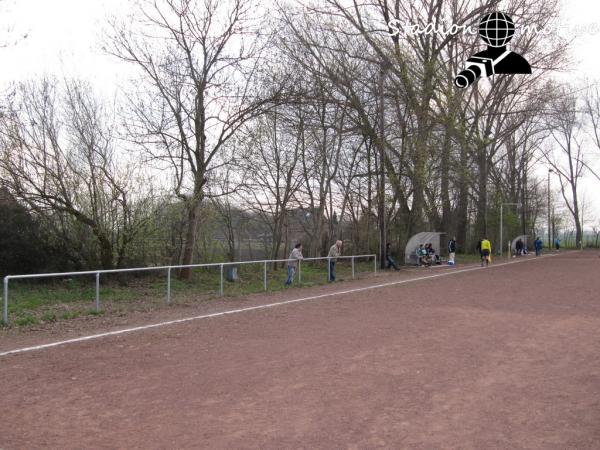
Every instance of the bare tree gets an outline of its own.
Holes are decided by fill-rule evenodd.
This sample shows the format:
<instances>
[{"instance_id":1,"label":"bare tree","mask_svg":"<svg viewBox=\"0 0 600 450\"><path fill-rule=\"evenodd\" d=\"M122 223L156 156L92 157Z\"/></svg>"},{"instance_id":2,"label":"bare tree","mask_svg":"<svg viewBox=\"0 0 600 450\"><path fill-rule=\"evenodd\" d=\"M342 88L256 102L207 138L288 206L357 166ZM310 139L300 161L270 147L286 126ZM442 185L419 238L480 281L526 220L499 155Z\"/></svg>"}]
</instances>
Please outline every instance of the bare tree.
<instances>
[{"instance_id":1,"label":"bare tree","mask_svg":"<svg viewBox=\"0 0 600 450\"><path fill-rule=\"evenodd\" d=\"M328 0L296 10L287 4L280 8L286 34L283 46L305 73L327 78L325 95L344 105L350 126L344 132L365 136L374 148L367 178L360 177L369 187L376 186L376 196L367 195L369 202L376 198L381 243L387 239L387 222L394 222L393 232L408 236L427 227L448 229L454 226L465 236L468 225L469 202L476 201L478 229L487 232L488 210L488 185L493 177L493 165L506 154L505 149L511 134L525 126L534 111L542 111L545 92L540 86L551 71L564 63L565 43L537 35L524 33L514 38L513 47L529 55L535 70L533 75L500 77L490 82L484 79L468 90L459 92L451 83L461 64L479 45L472 36L432 33L390 35L389 20L394 19L423 27L428 23L449 19L458 26L476 26L482 14L499 6L499 1L455 1L443 2L423 0L408 3L398 0L371 2ZM508 12L521 22L540 27L558 10L556 2L514 0L507 5ZM343 157L339 163L343 166L349 162Z\"/></svg>"},{"instance_id":2,"label":"bare tree","mask_svg":"<svg viewBox=\"0 0 600 450\"><path fill-rule=\"evenodd\" d=\"M150 185L145 182L145 196L136 189L144 183L133 165L118 164L113 138L103 105L91 94L90 86L77 82L66 82L63 88L55 81L46 79L38 83L22 84L16 87L17 94L7 113L2 118L0 170L2 174L2 184L14 195L40 214L56 214L73 220L91 230L98 248L98 261L103 268L121 267L124 262L129 246L148 221L143 203L151 196Z\"/></svg>"},{"instance_id":3,"label":"bare tree","mask_svg":"<svg viewBox=\"0 0 600 450\"><path fill-rule=\"evenodd\" d=\"M7 28L0 28L0 48L7 47L14 45L20 41L25 39L28 37L28 33L23 30L17 30L14 23L7 23L3 24L0 24L0 27L4 26ZM10 16L10 9L14 4L16 0L0 0L0 15L3 19L7 16Z\"/></svg>"},{"instance_id":4,"label":"bare tree","mask_svg":"<svg viewBox=\"0 0 600 450\"><path fill-rule=\"evenodd\" d=\"M242 173L242 165L236 163L235 166L227 167L214 182L210 188L209 196L210 198L210 204L215 210L218 216L225 242L226 248L226 256L229 261L235 261L236 237L237 233L238 248L241 244L241 231L243 218L241 210L233 203L233 195L244 186L247 178L246 174Z\"/></svg>"},{"instance_id":5,"label":"bare tree","mask_svg":"<svg viewBox=\"0 0 600 450\"><path fill-rule=\"evenodd\" d=\"M597 154L600 158L600 92L598 84L591 86L585 96L584 110L589 121L590 126L589 128L592 141L596 148ZM586 167L589 171L596 179L600 180L600 168L586 164Z\"/></svg>"},{"instance_id":6,"label":"bare tree","mask_svg":"<svg viewBox=\"0 0 600 450\"><path fill-rule=\"evenodd\" d=\"M302 149L300 156L300 164L303 181L296 197L301 206L311 217L310 225L306 230L311 240L310 251L314 256L326 252L328 241L335 238L328 234L327 223L332 221L334 210L330 200L333 194L332 190L340 165L341 150L344 143L343 127L347 119L345 107L331 102L328 96L323 92L325 80L316 78L315 83L315 91L311 93L311 100L308 104L309 115L312 119L307 124L307 134L303 136Z\"/></svg>"},{"instance_id":7,"label":"bare tree","mask_svg":"<svg viewBox=\"0 0 600 450\"><path fill-rule=\"evenodd\" d=\"M108 51L119 58L137 66L143 75L144 85L150 90L130 96L134 122L129 131L136 142L144 147L152 160L171 170L174 175L174 192L186 204L187 226L181 264L190 264L193 259L199 220L199 208L206 194L206 186L216 170L229 162L223 156L222 150L244 123L262 113L275 96L271 87L258 87L253 84L259 72L260 50L255 24L250 19L256 5L252 1L232 0L224 2L215 0L164 0L144 3L131 24L114 24ZM191 275L190 268L180 271L180 277L188 279ZM141 100L138 94L145 94Z\"/></svg>"},{"instance_id":8,"label":"bare tree","mask_svg":"<svg viewBox=\"0 0 600 450\"><path fill-rule=\"evenodd\" d=\"M582 124L581 110L579 108L577 96L564 89L562 93L553 103L551 112L548 119L550 133L557 147L556 151L547 151L545 155L547 161L558 175L560 180L561 193L575 226L577 246L582 240L582 227L580 213L580 201L578 191L579 181L584 175L586 164L580 132Z\"/></svg>"}]
</instances>

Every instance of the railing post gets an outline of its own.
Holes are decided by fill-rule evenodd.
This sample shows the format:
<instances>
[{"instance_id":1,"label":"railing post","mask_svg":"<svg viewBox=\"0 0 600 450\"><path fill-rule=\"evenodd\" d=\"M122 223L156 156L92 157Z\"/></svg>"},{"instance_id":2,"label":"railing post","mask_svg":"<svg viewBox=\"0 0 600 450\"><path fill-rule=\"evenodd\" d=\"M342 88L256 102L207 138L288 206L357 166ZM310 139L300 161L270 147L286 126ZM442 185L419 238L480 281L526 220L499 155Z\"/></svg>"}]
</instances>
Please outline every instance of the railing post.
<instances>
[{"instance_id":1,"label":"railing post","mask_svg":"<svg viewBox=\"0 0 600 450\"><path fill-rule=\"evenodd\" d=\"M171 284L171 267L169 267L167 271L167 296L166 303L169 304L170 304Z\"/></svg>"},{"instance_id":2,"label":"railing post","mask_svg":"<svg viewBox=\"0 0 600 450\"><path fill-rule=\"evenodd\" d=\"M3 321L5 325L8 325L8 283L9 279L7 275L4 279L3 311Z\"/></svg>"},{"instance_id":3,"label":"railing post","mask_svg":"<svg viewBox=\"0 0 600 450\"><path fill-rule=\"evenodd\" d=\"M301 268L301 264L302 264L301 260L298 260L298 284L300 285L302 281L302 279L301 274L302 276Z\"/></svg>"},{"instance_id":4,"label":"railing post","mask_svg":"<svg viewBox=\"0 0 600 450\"><path fill-rule=\"evenodd\" d=\"M100 282L100 272L96 272L96 284L95 295L96 293L95 304L96 312L100 312L100 300L99 296Z\"/></svg>"},{"instance_id":5,"label":"railing post","mask_svg":"<svg viewBox=\"0 0 600 450\"><path fill-rule=\"evenodd\" d=\"M264 277L263 281L264 285L264 290L267 291L267 261L264 261Z\"/></svg>"},{"instance_id":6,"label":"railing post","mask_svg":"<svg viewBox=\"0 0 600 450\"><path fill-rule=\"evenodd\" d=\"M223 278L223 269L224 265L222 264L220 264L220 296L222 296L224 295Z\"/></svg>"},{"instance_id":7,"label":"railing post","mask_svg":"<svg viewBox=\"0 0 600 450\"><path fill-rule=\"evenodd\" d=\"M328 282L331 281L331 257L327 257L328 273Z\"/></svg>"},{"instance_id":8,"label":"railing post","mask_svg":"<svg viewBox=\"0 0 600 450\"><path fill-rule=\"evenodd\" d=\"M353 255L351 259L352 271L352 279L355 279L355 264L354 257Z\"/></svg>"},{"instance_id":9,"label":"railing post","mask_svg":"<svg viewBox=\"0 0 600 450\"><path fill-rule=\"evenodd\" d=\"M374 274L378 273L377 272L377 257L378 256L374 255Z\"/></svg>"}]
</instances>

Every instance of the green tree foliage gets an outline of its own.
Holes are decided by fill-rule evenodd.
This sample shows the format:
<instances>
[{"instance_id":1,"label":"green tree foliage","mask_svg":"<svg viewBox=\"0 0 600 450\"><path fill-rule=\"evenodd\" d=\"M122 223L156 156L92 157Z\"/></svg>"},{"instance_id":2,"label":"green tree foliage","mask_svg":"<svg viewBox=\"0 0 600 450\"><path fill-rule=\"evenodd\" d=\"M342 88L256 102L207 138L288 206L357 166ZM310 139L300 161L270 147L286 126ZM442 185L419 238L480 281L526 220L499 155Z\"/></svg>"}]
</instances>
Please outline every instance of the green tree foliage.
<instances>
[{"instance_id":1,"label":"green tree foliage","mask_svg":"<svg viewBox=\"0 0 600 450\"><path fill-rule=\"evenodd\" d=\"M0 220L0 276L11 274L33 273L43 270L50 266L53 252L49 245L47 237L42 230L39 223L31 213L4 190L0 190L0 208L2 212L2 220Z\"/></svg>"}]
</instances>

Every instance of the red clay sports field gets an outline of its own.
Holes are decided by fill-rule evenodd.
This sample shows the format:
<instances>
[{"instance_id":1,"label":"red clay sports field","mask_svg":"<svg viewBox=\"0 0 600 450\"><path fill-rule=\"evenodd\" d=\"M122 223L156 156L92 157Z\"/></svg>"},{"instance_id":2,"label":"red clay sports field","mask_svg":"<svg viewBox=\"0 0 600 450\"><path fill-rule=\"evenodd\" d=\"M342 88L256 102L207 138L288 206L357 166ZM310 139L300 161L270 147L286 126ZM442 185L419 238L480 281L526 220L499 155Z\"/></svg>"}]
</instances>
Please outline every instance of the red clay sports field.
<instances>
[{"instance_id":1,"label":"red clay sports field","mask_svg":"<svg viewBox=\"0 0 600 450\"><path fill-rule=\"evenodd\" d=\"M600 253L587 251L495 263L487 270L474 266L413 271L315 288L295 289L272 295L217 301L190 313L190 309L146 323L131 323L139 328L122 332L64 335L5 336L0 344L0 445L1 449L68 448L299 448L522 449L600 449Z\"/></svg>"}]
</instances>

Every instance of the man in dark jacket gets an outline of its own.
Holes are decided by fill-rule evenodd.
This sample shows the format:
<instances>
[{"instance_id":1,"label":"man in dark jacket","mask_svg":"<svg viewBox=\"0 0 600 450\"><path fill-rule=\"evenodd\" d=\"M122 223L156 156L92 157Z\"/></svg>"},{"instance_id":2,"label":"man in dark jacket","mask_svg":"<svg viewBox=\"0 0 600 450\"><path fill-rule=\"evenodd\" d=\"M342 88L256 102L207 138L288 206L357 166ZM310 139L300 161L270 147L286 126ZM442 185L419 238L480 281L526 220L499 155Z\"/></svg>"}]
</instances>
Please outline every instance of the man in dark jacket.
<instances>
[{"instance_id":1,"label":"man in dark jacket","mask_svg":"<svg viewBox=\"0 0 600 450\"><path fill-rule=\"evenodd\" d=\"M456 243L456 238L452 237L448 243L448 254L449 252L448 263L450 265L454 265L455 263Z\"/></svg>"},{"instance_id":2,"label":"man in dark jacket","mask_svg":"<svg viewBox=\"0 0 600 450\"><path fill-rule=\"evenodd\" d=\"M523 243L522 239L519 238L516 243L515 245L516 251L516 256L521 256L523 253Z\"/></svg>"},{"instance_id":3,"label":"man in dark jacket","mask_svg":"<svg viewBox=\"0 0 600 450\"><path fill-rule=\"evenodd\" d=\"M393 257L391 249L391 244L387 242L386 246L386 250L385 254L387 263L387 269L389 269L393 266L396 271L400 270L394 258Z\"/></svg>"},{"instance_id":4,"label":"man in dark jacket","mask_svg":"<svg viewBox=\"0 0 600 450\"><path fill-rule=\"evenodd\" d=\"M538 236L534 242L534 246L536 254L536 256L540 256L542 251L543 243L542 241Z\"/></svg>"}]
</instances>

